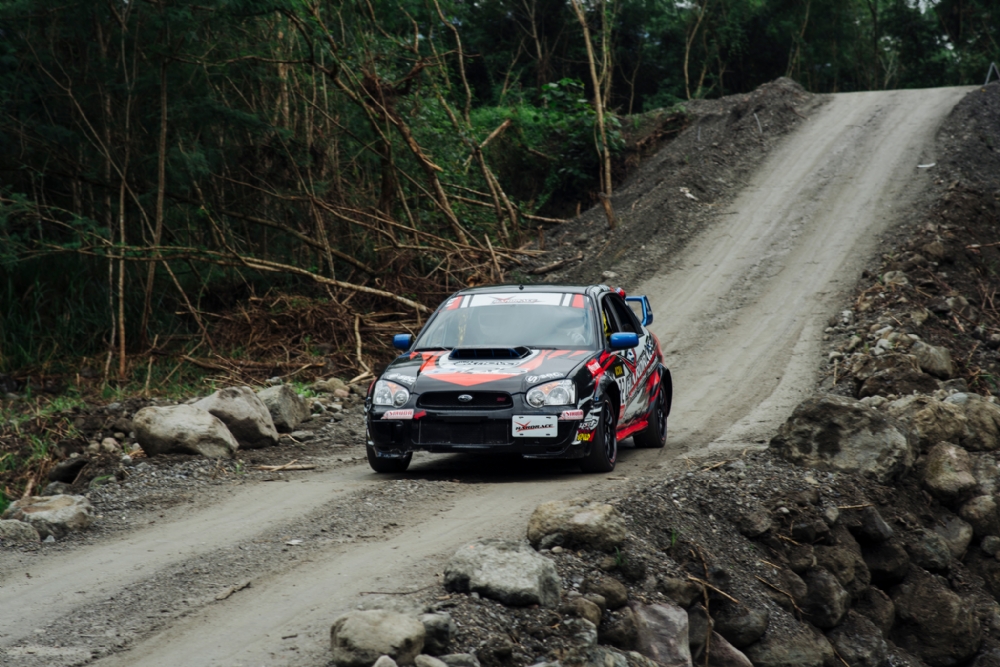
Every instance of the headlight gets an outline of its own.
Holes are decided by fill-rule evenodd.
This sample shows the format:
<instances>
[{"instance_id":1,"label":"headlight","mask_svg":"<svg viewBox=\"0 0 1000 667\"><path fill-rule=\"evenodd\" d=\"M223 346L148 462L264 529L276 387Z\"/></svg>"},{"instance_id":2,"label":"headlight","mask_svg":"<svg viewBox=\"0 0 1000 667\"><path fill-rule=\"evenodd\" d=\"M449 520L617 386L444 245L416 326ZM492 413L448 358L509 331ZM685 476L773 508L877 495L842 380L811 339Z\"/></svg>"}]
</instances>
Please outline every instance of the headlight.
<instances>
[{"instance_id":1,"label":"headlight","mask_svg":"<svg viewBox=\"0 0 1000 667\"><path fill-rule=\"evenodd\" d=\"M373 395L373 405L395 406L398 407L403 405L409 400L409 391L404 387L400 385L389 381L380 380L376 382Z\"/></svg>"},{"instance_id":2,"label":"headlight","mask_svg":"<svg viewBox=\"0 0 1000 667\"><path fill-rule=\"evenodd\" d=\"M575 384L572 380L564 379L539 385L530 389L526 395L526 401L533 407L541 407L545 405L571 405L576 403L576 389Z\"/></svg>"}]
</instances>

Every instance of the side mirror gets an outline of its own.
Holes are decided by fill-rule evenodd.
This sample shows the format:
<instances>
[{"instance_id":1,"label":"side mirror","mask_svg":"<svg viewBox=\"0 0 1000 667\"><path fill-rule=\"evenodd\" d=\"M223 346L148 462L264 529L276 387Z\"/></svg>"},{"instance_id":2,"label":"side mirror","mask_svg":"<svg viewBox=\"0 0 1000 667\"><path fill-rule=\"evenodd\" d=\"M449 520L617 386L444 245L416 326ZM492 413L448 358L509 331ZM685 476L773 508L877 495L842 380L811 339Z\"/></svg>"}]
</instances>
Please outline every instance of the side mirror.
<instances>
[{"instance_id":1,"label":"side mirror","mask_svg":"<svg viewBox=\"0 0 1000 667\"><path fill-rule=\"evenodd\" d=\"M397 349L405 351L410 348L413 338L412 334L397 334L393 336L393 346Z\"/></svg>"},{"instance_id":2,"label":"side mirror","mask_svg":"<svg viewBox=\"0 0 1000 667\"><path fill-rule=\"evenodd\" d=\"M618 333L612 333L610 337L610 346L612 350L620 350L629 349L637 347L639 343L638 336L636 333L626 332L622 332Z\"/></svg>"},{"instance_id":3,"label":"side mirror","mask_svg":"<svg viewBox=\"0 0 1000 667\"><path fill-rule=\"evenodd\" d=\"M648 326L653 323L654 319L652 310L647 296L634 296L630 297L625 297L625 301L629 303L636 303L640 305L642 314L641 322L643 326Z\"/></svg>"}]
</instances>

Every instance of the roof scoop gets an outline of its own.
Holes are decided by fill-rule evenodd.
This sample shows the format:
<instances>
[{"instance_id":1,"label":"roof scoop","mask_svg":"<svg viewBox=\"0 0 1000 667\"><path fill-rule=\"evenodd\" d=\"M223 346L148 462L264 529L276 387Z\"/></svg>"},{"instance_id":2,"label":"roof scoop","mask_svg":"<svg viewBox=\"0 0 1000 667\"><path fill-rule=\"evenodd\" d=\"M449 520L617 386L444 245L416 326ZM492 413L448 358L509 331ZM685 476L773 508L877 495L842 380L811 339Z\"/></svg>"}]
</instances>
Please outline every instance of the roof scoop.
<instances>
[{"instance_id":1,"label":"roof scoop","mask_svg":"<svg viewBox=\"0 0 1000 667\"><path fill-rule=\"evenodd\" d=\"M528 347L520 346L518 347L466 347L453 349L449 355L449 359L456 360L491 360L522 359L528 356L532 352Z\"/></svg>"}]
</instances>

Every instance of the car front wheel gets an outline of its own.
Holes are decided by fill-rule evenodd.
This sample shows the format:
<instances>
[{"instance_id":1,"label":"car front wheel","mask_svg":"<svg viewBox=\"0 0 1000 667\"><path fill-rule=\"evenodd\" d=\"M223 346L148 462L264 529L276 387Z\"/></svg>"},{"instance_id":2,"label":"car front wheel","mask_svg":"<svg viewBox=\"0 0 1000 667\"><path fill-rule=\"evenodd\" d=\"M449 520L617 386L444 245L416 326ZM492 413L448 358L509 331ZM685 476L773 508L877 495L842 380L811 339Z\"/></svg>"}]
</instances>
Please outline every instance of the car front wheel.
<instances>
[{"instance_id":1,"label":"car front wheel","mask_svg":"<svg viewBox=\"0 0 1000 667\"><path fill-rule=\"evenodd\" d=\"M589 455L581 461L581 470L588 473L606 473L614 470L617 459L618 450L615 417L610 403L605 400L602 407L601 414Z\"/></svg>"},{"instance_id":2,"label":"car front wheel","mask_svg":"<svg viewBox=\"0 0 1000 667\"><path fill-rule=\"evenodd\" d=\"M666 387L661 383L656 401L648 417L647 426L633 437L633 442L637 448L663 448L666 442L667 428Z\"/></svg>"},{"instance_id":3,"label":"car front wheel","mask_svg":"<svg viewBox=\"0 0 1000 667\"><path fill-rule=\"evenodd\" d=\"M401 458L393 458L379 457L372 445L366 445L366 451L369 464L374 471L380 473L400 473L406 471L412 459L412 451Z\"/></svg>"}]
</instances>

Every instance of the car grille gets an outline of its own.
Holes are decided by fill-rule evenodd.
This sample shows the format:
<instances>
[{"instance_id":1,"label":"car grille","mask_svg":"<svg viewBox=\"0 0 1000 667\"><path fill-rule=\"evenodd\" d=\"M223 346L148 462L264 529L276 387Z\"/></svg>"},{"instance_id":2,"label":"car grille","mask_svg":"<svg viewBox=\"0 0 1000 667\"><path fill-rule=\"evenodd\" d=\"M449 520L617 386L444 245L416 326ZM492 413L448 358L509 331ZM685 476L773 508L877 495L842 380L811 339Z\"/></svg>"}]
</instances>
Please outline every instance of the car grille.
<instances>
[{"instance_id":1,"label":"car grille","mask_svg":"<svg viewBox=\"0 0 1000 667\"><path fill-rule=\"evenodd\" d=\"M417 436L419 444L428 445L504 445L510 443L510 425L508 420L487 420L475 422L448 422L429 420L418 420Z\"/></svg>"},{"instance_id":2,"label":"car grille","mask_svg":"<svg viewBox=\"0 0 1000 667\"><path fill-rule=\"evenodd\" d=\"M511 408L513 404L510 394L503 392L460 392L452 391L448 392L429 392L419 395L416 405L421 408L442 409L471 409L482 410ZM471 396L472 400L464 401L459 400L459 396Z\"/></svg>"}]
</instances>

